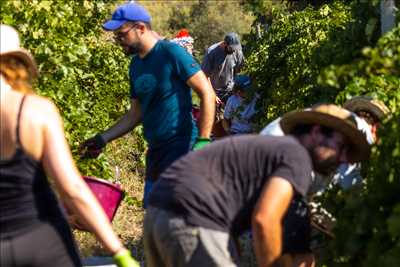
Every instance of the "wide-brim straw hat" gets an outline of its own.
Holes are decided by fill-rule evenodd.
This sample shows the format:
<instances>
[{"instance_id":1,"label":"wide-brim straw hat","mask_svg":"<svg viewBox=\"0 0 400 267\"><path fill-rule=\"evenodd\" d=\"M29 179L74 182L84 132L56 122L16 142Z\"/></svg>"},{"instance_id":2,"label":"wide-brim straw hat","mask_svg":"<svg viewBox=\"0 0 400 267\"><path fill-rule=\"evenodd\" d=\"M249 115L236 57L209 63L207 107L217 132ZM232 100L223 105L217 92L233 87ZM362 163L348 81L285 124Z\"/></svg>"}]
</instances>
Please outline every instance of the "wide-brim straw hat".
<instances>
[{"instance_id":1,"label":"wide-brim straw hat","mask_svg":"<svg viewBox=\"0 0 400 267\"><path fill-rule=\"evenodd\" d=\"M332 104L323 104L307 110L289 112L283 116L280 124L282 129L285 134L290 134L295 127L302 124L311 124L320 125L331 128L341 133L346 136L351 145L348 151L348 160L352 163L361 161L367 159L370 153L370 146L367 141L366 138L362 132L358 130L356 122L353 115L349 111Z\"/></svg>"},{"instance_id":2,"label":"wide-brim straw hat","mask_svg":"<svg viewBox=\"0 0 400 267\"><path fill-rule=\"evenodd\" d=\"M361 111L365 111L369 112L374 115L374 116L380 120L386 116L389 112L389 110L384 103L380 101L369 96L357 96L352 98L344 103L343 107L353 112Z\"/></svg>"},{"instance_id":3,"label":"wide-brim straw hat","mask_svg":"<svg viewBox=\"0 0 400 267\"><path fill-rule=\"evenodd\" d=\"M20 46L20 40L18 32L12 27L8 25L2 24L0 26L0 37L1 35L0 44L0 57L7 56L13 56L18 58L26 65L28 69L31 74L32 78L38 77L38 71L36 63L33 57L30 52Z\"/></svg>"}]
</instances>

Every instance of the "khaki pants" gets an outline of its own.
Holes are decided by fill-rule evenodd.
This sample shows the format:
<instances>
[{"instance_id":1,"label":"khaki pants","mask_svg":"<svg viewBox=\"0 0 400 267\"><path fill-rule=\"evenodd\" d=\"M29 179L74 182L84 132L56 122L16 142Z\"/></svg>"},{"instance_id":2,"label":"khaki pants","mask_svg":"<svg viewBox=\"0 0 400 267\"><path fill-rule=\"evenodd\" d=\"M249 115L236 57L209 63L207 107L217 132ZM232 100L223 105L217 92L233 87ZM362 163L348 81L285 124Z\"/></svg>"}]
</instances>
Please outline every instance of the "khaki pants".
<instances>
[{"instance_id":1,"label":"khaki pants","mask_svg":"<svg viewBox=\"0 0 400 267\"><path fill-rule=\"evenodd\" d=\"M223 126L222 122L224 118L224 105L217 105L214 124L213 126L212 133L213 138L220 138L228 135Z\"/></svg>"}]
</instances>

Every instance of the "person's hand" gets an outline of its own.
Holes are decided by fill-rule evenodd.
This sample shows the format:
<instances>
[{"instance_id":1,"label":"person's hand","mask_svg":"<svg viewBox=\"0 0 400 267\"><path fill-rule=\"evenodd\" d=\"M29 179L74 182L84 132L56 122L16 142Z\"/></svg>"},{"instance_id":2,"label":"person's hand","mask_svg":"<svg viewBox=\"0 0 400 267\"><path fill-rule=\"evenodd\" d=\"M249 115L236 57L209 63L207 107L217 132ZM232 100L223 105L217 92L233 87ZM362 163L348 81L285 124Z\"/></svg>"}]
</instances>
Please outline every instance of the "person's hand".
<instances>
[{"instance_id":1,"label":"person's hand","mask_svg":"<svg viewBox=\"0 0 400 267\"><path fill-rule=\"evenodd\" d=\"M197 150L202 149L202 148L210 143L211 143L211 139L207 138L205 138L197 137L196 140L195 144L193 146L193 150Z\"/></svg>"},{"instance_id":2,"label":"person's hand","mask_svg":"<svg viewBox=\"0 0 400 267\"><path fill-rule=\"evenodd\" d=\"M140 265L131 255L130 251L124 249L120 252L117 252L113 257L114 262L115 262L118 267L140 267Z\"/></svg>"},{"instance_id":3,"label":"person's hand","mask_svg":"<svg viewBox=\"0 0 400 267\"><path fill-rule=\"evenodd\" d=\"M80 146L80 150L81 158L96 158L102 153L102 149L106 144L105 140L103 138L100 134L98 134L93 137L87 140Z\"/></svg>"}]
</instances>

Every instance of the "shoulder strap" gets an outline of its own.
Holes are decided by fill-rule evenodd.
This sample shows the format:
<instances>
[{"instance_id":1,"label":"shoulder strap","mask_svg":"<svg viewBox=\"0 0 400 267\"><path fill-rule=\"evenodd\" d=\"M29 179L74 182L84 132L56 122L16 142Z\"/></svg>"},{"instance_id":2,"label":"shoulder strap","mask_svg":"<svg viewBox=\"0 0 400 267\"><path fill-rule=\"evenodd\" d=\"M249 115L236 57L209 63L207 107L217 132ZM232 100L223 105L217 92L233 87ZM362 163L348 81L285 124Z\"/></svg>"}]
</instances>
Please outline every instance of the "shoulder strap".
<instances>
[{"instance_id":1,"label":"shoulder strap","mask_svg":"<svg viewBox=\"0 0 400 267\"><path fill-rule=\"evenodd\" d=\"M20 122L23 105L26 97L26 95L24 95L21 100L17 117L16 134L16 147L19 148L21 147L20 136L19 129L20 131Z\"/></svg>"}]
</instances>

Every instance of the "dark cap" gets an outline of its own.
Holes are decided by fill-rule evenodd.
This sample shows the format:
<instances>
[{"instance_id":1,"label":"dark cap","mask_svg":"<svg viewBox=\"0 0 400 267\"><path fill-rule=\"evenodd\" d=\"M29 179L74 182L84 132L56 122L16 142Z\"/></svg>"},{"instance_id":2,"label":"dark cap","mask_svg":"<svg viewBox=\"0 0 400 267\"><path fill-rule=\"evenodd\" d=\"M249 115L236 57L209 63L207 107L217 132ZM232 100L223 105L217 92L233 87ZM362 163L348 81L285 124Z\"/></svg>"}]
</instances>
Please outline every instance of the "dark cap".
<instances>
[{"instance_id":1,"label":"dark cap","mask_svg":"<svg viewBox=\"0 0 400 267\"><path fill-rule=\"evenodd\" d=\"M234 78L234 83L235 87L242 90L246 90L246 89L250 88L251 83L251 78L247 75L236 75Z\"/></svg>"},{"instance_id":2,"label":"dark cap","mask_svg":"<svg viewBox=\"0 0 400 267\"><path fill-rule=\"evenodd\" d=\"M235 50L237 50L241 49L241 45L240 42L239 37L235 32L231 32L225 35L224 42L230 47Z\"/></svg>"},{"instance_id":3,"label":"dark cap","mask_svg":"<svg viewBox=\"0 0 400 267\"><path fill-rule=\"evenodd\" d=\"M149 14L144 7L138 4L130 2L120 6L115 10L112 16L112 19L104 23L103 26L104 29L110 31L114 31L120 28L124 24L129 21L139 21L147 23L150 23L151 19Z\"/></svg>"}]
</instances>

